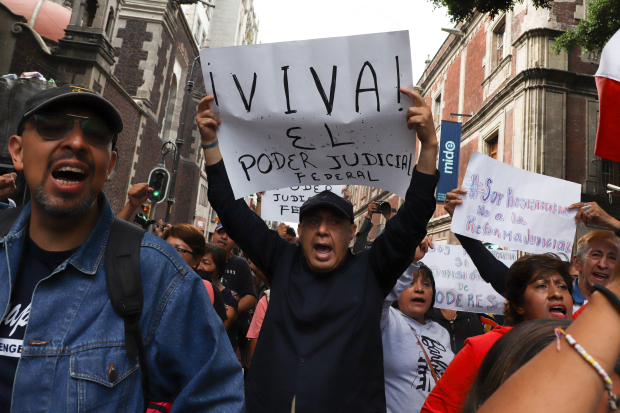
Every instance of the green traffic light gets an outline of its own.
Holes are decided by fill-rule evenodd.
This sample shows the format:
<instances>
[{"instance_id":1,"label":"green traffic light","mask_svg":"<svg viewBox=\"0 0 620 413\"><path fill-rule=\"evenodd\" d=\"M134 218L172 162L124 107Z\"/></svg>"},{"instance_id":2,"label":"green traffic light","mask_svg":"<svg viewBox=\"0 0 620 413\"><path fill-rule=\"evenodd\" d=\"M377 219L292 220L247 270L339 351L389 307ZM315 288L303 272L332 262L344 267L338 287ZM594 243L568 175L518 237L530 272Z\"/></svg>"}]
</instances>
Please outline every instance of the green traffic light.
<instances>
[{"instance_id":1,"label":"green traffic light","mask_svg":"<svg viewBox=\"0 0 620 413\"><path fill-rule=\"evenodd\" d=\"M159 197L160 193L160 191L156 190L154 190L152 195L154 196L152 197L157 197L155 198Z\"/></svg>"}]
</instances>

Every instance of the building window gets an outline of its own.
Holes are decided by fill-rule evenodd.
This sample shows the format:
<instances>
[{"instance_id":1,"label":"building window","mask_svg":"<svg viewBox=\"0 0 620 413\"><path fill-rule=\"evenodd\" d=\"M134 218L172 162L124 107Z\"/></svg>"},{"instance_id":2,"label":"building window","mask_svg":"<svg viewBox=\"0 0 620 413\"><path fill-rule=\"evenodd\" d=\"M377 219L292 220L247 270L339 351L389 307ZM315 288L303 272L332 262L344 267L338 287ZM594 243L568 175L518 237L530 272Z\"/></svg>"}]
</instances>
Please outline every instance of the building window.
<instances>
[{"instance_id":1,"label":"building window","mask_svg":"<svg viewBox=\"0 0 620 413\"><path fill-rule=\"evenodd\" d=\"M83 14L82 17L81 26L92 27L94 23L94 21L98 6L97 0L87 0L84 4Z\"/></svg>"},{"instance_id":2,"label":"building window","mask_svg":"<svg viewBox=\"0 0 620 413\"><path fill-rule=\"evenodd\" d=\"M606 160L601 160L602 168L603 194L607 189L607 185L610 184L617 186L620 186L620 163L615 162ZM616 196L620 195L618 192L613 192L612 195Z\"/></svg>"},{"instance_id":3,"label":"building window","mask_svg":"<svg viewBox=\"0 0 620 413\"><path fill-rule=\"evenodd\" d=\"M488 153L490 157L496 160L498 160L498 137L496 134L494 137L487 141L488 149Z\"/></svg>"},{"instance_id":4,"label":"building window","mask_svg":"<svg viewBox=\"0 0 620 413\"><path fill-rule=\"evenodd\" d=\"M166 111L164 117L164 123L162 126L162 133L161 137L164 142L168 141L170 133L172 129L172 123L177 94L177 80L176 75L173 75L173 80L170 87L167 104L166 105Z\"/></svg>"},{"instance_id":5,"label":"building window","mask_svg":"<svg viewBox=\"0 0 620 413\"><path fill-rule=\"evenodd\" d=\"M504 57L505 35L505 31L506 27L505 23L501 23L498 27L494 32L495 41L496 55L496 67L502 61Z\"/></svg>"},{"instance_id":6,"label":"building window","mask_svg":"<svg viewBox=\"0 0 620 413\"><path fill-rule=\"evenodd\" d=\"M111 39L112 37L113 32L114 14L114 10L111 6L109 11L108 18L105 31L108 38Z\"/></svg>"},{"instance_id":7,"label":"building window","mask_svg":"<svg viewBox=\"0 0 620 413\"><path fill-rule=\"evenodd\" d=\"M200 33L201 33L202 24L201 20L198 20L197 27L196 25L196 30L194 34L194 36L197 42L198 42Z\"/></svg>"},{"instance_id":8,"label":"building window","mask_svg":"<svg viewBox=\"0 0 620 413\"><path fill-rule=\"evenodd\" d=\"M207 206L208 204L208 199L207 195L208 191L207 190L207 186L201 184L200 186L199 203L199 204L203 206Z\"/></svg>"},{"instance_id":9,"label":"building window","mask_svg":"<svg viewBox=\"0 0 620 413\"><path fill-rule=\"evenodd\" d=\"M211 213L211 219L210 217L211 222L216 222L216 218L217 216L215 210L212 210Z\"/></svg>"},{"instance_id":10,"label":"building window","mask_svg":"<svg viewBox=\"0 0 620 413\"><path fill-rule=\"evenodd\" d=\"M435 119L435 126L439 126L441 119L441 94L440 94L435 98L433 110Z\"/></svg>"},{"instance_id":11,"label":"building window","mask_svg":"<svg viewBox=\"0 0 620 413\"><path fill-rule=\"evenodd\" d=\"M200 39L198 43L200 48L203 48L206 38L206 34L204 30L203 30L201 34Z\"/></svg>"}]
</instances>

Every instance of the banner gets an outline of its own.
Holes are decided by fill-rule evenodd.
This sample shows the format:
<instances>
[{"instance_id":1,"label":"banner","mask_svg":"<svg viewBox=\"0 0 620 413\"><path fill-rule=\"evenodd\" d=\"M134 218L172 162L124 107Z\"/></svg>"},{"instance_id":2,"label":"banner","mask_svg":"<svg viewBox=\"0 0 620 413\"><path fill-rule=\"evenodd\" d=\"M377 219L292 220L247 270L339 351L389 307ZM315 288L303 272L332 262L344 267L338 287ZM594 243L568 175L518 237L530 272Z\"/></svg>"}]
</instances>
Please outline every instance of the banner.
<instances>
[{"instance_id":1,"label":"banner","mask_svg":"<svg viewBox=\"0 0 620 413\"><path fill-rule=\"evenodd\" d=\"M446 194L459 186L458 185L460 151L461 135L461 124L456 122L442 121L441 124L440 150L439 155L438 170L441 174L437 187L436 194L437 203L443 203L445 198Z\"/></svg>"},{"instance_id":2,"label":"banner","mask_svg":"<svg viewBox=\"0 0 620 413\"><path fill-rule=\"evenodd\" d=\"M503 314L504 303L505 299L480 277L479 272L462 246L458 245L435 244L435 249L430 249L421 261L432 270L436 286L436 297L434 307L439 308L478 313ZM517 251L489 250L493 255L509 267L517 260Z\"/></svg>"},{"instance_id":3,"label":"banner","mask_svg":"<svg viewBox=\"0 0 620 413\"><path fill-rule=\"evenodd\" d=\"M411 99L399 92L399 87L413 87L408 31L393 32L313 40L207 49L199 51L207 93L216 95L211 107L222 120L218 133L220 147L235 196L239 198L256 192L302 185L340 185L344 184L367 185L390 191L404 198L410 182L415 156L415 132L408 130L406 123L407 108L413 105Z\"/></svg>"},{"instance_id":4,"label":"banner","mask_svg":"<svg viewBox=\"0 0 620 413\"><path fill-rule=\"evenodd\" d=\"M304 186L299 186L271 191L266 191L262 197L261 218L265 220L299 223L299 209L307 199L326 190L331 191L338 195L343 196L342 191L347 185L338 185L334 186L328 185L308 185Z\"/></svg>"},{"instance_id":5,"label":"banner","mask_svg":"<svg viewBox=\"0 0 620 413\"><path fill-rule=\"evenodd\" d=\"M463 203L455 208L451 226L453 232L472 238L531 253L555 253L565 260L570 259L576 230L575 218L576 210L569 211L567 206L580 201L581 185L563 180L523 170L495 160L474 151L465 175L463 186L468 192L463 198Z\"/></svg>"}]
</instances>

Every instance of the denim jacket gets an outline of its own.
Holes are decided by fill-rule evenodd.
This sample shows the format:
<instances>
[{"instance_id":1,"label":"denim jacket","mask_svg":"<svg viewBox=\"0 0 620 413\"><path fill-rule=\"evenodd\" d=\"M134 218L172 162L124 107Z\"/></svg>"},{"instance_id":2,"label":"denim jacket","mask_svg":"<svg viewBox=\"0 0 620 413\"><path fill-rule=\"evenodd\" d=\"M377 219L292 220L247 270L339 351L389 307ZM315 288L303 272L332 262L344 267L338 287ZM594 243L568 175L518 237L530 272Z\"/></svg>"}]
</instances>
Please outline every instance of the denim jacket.
<instances>
[{"instance_id":1,"label":"denim jacket","mask_svg":"<svg viewBox=\"0 0 620 413\"><path fill-rule=\"evenodd\" d=\"M33 295L30 314L13 388L11 412L144 412L138 357L128 357L125 350L123 319L114 312L108 296L103 261L105 249L114 215L104 194L99 197L100 217L95 227L83 245L48 277L38 283ZM156 398L174 398L172 412L240 412L244 410L242 370L233 352L222 323L212 306L202 280L192 271L170 244L148 233L143 238L140 256L144 301L140 323L151 385L150 391ZM0 239L0 311L6 313L18 269L31 209L28 203L6 237ZM109 374L112 367L117 371L116 375Z\"/></svg>"}]
</instances>

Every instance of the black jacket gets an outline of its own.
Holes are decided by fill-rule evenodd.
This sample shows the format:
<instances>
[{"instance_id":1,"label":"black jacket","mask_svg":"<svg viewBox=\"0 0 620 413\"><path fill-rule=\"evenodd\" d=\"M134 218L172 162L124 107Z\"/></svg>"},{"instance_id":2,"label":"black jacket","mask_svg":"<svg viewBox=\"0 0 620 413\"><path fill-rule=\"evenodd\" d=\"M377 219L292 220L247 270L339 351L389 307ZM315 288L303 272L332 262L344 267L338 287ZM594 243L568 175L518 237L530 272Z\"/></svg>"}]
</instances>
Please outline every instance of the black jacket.
<instances>
[{"instance_id":1,"label":"black jacket","mask_svg":"<svg viewBox=\"0 0 620 413\"><path fill-rule=\"evenodd\" d=\"M246 382L246 412L290 412L293 397L297 413L332 412L386 412L383 367L383 357L380 318L383 302L397 280L413 261L415 250L426 234L426 226L435 209L434 192L439 176L423 174L414 169L404 203L397 215L389 221L384 232L376 239L372 246L355 255L350 252L340 266L329 273L314 274L306 264L300 246L289 243L268 229L264 222L250 210L243 200L235 200L223 162L206 167L209 182L208 197L228 234L267 277L271 286L271 296Z\"/></svg>"},{"instance_id":2,"label":"black jacket","mask_svg":"<svg viewBox=\"0 0 620 413\"><path fill-rule=\"evenodd\" d=\"M454 321L448 320L445 318L439 309L435 308L430 318L444 327L450 334L451 347L454 355L464 347L464 342L467 338L479 335L484 334L484 328L481 322L478 314L458 311Z\"/></svg>"}]
</instances>

